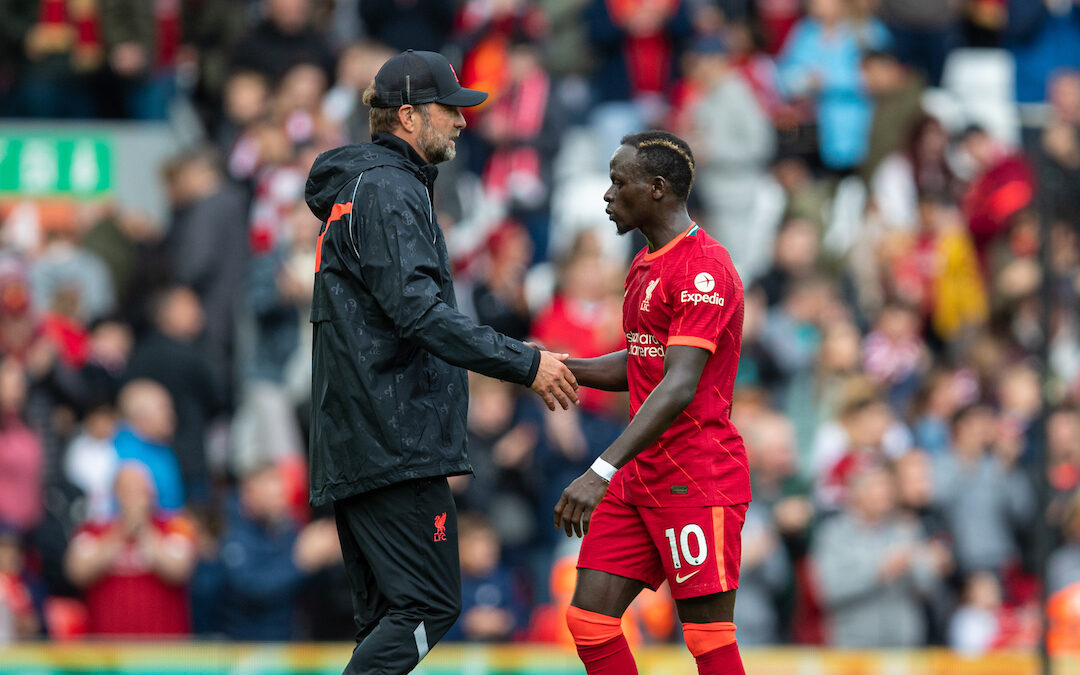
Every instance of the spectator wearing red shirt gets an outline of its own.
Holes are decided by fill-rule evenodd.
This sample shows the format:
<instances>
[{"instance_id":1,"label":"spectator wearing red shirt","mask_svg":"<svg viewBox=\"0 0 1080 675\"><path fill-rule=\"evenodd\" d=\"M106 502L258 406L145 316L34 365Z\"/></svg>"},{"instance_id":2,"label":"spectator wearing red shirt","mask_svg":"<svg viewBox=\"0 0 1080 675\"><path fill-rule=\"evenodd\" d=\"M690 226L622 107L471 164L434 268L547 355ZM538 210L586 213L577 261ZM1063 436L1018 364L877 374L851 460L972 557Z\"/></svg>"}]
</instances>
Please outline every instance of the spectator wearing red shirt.
<instances>
[{"instance_id":1,"label":"spectator wearing red shirt","mask_svg":"<svg viewBox=\"0 0 1080 675\"><path fill-rule=\"evenodd\" d=\"M22 366L11 356L0 362L0 521L10 523L24 533L39 522L42 512L42 478L44 459L40 435L26 426L22 417L27 391L27 376Z\"/></svg>"},{"instance_id":2,"label":"spectator wearing red shirt","mask_svg":"<svg viewBox=\"0 0 1080 675\"><path fill-rule=\"evenodd\" d=\"M113 486L118 508L117 516L109 522L86 524L77 532L70 545L65 562L66 572L72 583L83 589L88 611L88 632L93 635L132 636L177 636L191 633L187 585L194 568L196 554L193 527L182 517L163 517L156 512L153 480L144 466L134 461L120 466Z\"/></svg>"},{"instance_id":3,"label":"spectator wearing red shirt","mask_svg":"<svg viewBox=\"0 0 1080 675\"><path fill-rule=\"evenodd\" d=\"M962 134L961 147L974 165L974 175L963 199L962 209L986 272L986 255L991 243L1009 230L1016 216L1033 202L1035 191L1034 177L1031 167L1022 155L1007 152L981 127L971 126Z\"/></svg>"}]
</instances>

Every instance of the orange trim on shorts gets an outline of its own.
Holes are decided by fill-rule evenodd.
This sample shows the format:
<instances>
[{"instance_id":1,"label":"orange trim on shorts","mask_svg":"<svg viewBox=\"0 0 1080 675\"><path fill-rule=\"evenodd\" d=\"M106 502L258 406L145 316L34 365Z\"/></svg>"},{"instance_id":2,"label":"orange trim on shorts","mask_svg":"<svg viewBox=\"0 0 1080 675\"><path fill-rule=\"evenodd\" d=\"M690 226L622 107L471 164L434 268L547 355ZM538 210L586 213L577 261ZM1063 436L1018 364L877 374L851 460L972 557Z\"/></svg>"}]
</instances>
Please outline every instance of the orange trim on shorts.
<instances>
[{"instance_id":1,"label":"orange trim on shorts","mask_svg":"<svg viewBox=\"0 0 1080 675\"><path fill-rule=\"evenodd\" d=\"M589 611L570 605L566 613L566 622L576 645L585 647L602 645L622 635L621 618L613 617Z\"/></svg>"},{"instance_id":2,"label":"orange trim on shorts","mask_svg":"<svg viewBox=\"0 0 1080 675\"><path fill-rule=\"evenodd\" d=\"M718 573L718 580L722 591L726 591L730 590L726 577L725 554L724 543L725 515L723 506L712 506L712 512L713 526L714 548Z\"/></svg>"},{"instance_id":3,"label":"orange trim on shorts","mask_svg":"<svg viewBox=\"0 0 1080 675\"><path fill-rule=\"evenodd\" d=\"M683 623L684 640L693 656L697 657L736 642L736 624L729 622L715 622L711 623Z\"/></svg>"},{"instance_id":4,"label":"orange trim on shorts","mask_svg":"<svg viewBox=\"0 0 1080 675\"><path fill-rule=\"evenodd\" d=\"M690 336L675 336L668 339L667 346L687 346L701 348L714 353L717 345L710 341L702 338Z\"/></svg>"},{"instance_id":5,"label":"orange trim on shorts","mask_svg":"<svg viewBox=\"0 0 1080 675\"><path fill-rule=\"evenodd\" d=\"M323 241L326 232L329 228L330 224L340 219L346 213L351 212L352 208L352 202L346 203L338 203L334 205L323 230L319 235L317 240L316 247L315 272L318 273L321 268L321 256Z\"/></svg>"}]
</instances>

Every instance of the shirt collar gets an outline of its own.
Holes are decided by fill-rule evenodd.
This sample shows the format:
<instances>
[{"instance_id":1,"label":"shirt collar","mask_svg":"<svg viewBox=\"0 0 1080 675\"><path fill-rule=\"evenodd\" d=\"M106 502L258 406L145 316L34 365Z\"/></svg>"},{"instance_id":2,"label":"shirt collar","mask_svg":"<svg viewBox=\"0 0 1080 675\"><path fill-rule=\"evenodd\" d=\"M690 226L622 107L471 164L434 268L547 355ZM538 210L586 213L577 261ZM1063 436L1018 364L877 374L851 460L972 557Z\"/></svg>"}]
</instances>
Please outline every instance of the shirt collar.
<instances>
[{"instance_id":1,"label":"shirt collar","mask_svg":"<svg viewBox=\"0 0 1080 675\"><path fill-rule=\"evenodd\" d=\"M425 161L420 155L408 142L393 134L379 133L374 137L372 142L383 147L390 149L402 155L417 166L420 172L429 182L433 182L439 172L436 166Z\"/></svg>"}]
</instances>

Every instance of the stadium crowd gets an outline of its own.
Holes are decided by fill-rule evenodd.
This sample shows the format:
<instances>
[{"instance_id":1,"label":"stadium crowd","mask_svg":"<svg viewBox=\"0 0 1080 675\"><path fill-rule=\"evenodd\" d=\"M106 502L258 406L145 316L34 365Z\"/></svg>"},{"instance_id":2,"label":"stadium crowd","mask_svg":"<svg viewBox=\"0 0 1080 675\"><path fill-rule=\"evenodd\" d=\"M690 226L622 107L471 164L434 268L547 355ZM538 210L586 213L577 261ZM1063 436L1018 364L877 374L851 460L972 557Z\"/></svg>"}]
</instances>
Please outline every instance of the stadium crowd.
<instances>
[{"instance_id":1,"label":"stadium crowd","mask_svg":"<svg viewBox=\"0 0 1080 675\"><path fill-rule=\"evenodd\" d=\"M733 416L747 443L755 497L745 524L736 620L743 646L792 643L863 647L947 645L970 652L1035 644L1041 582L1049 586L1051 611L1066 616L1080 591L1080 240L1080 2L1057 0L8 0L0 12L0 113L24 118L198 119L203 139L161 168L171 215L160 223L109 200L0 211L0 640L143 634L248 640L351 639L352 612L332 518L307 506L305 452L310 380L310 303L318 222L302 200L307 171L319 151L368 138L362 92L386 57L407 48L439 50L451 57L465 86L492 92L488 103L470 111L456 161L442 165L435 204L455 265L459 302L476 319L512 336L584 357L621 349L622 279L641 237L618 238L603 212L608 160L623 134L660 126L688 139L698 162L691 201L696 220L730 250L746 287L746 317ZM551 510L566 483L583 472L625 424L626 396L583 390L581 408L550 414L527 391L473 376L468 424L474 475L451 479L459 502L465 611L448 639L570 642L561 618L573 587L575 543L551 528ZM678 635L664 589L636 601L626 627L632 640L664 642ZM1035 524L1045 519L1055 534L1047 577L1041 580ZM1040 319L1044 286L1053 297L1048 337Z\"/></svg>"}]
</instances>

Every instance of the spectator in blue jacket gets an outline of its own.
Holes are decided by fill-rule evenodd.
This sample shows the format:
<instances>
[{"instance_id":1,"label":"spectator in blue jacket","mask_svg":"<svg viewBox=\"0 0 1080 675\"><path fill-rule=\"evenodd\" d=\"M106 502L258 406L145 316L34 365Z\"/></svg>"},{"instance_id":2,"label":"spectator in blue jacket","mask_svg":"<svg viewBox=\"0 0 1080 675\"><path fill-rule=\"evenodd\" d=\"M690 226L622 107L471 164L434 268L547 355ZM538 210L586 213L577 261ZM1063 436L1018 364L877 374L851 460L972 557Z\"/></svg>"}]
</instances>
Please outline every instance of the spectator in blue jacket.
<instances>
[{"instance_id":1,"label":"spectator in blue jacket","mask_svg":"<svg viewBox=\"0 0 1080 675\"><path fill-rule=\"evenodd\" d=\"M819 133L820 156L825 166L834 170L844 170L857 166L865 156L873 108L861 80L860 61L862 52L888 48L890 41L888 30L877 20L872 18L859 30L847 15L843 0L811 0L807 17L799 21L788 36L778 61L782 85L790 98L809 98L813 100Z\"/></svg>"},{"instance_id":2,"label":"spectator in blue jacket","mask_svg":"<svg viewBox=\"0 0 1080 675\"><path fill-rule=\"evenodd\" d=\"M229 504L226 528L221 547L223 578L220 600L222 604L222 622L225 634L230 639L248 641L282 641L297 638L294 616L295 600L307 575L340 560L341 555L335 527L330 520L316 521L301 530L291 516L282 474L277 465L265 464L251 471L243 480L237 497Z\"/></svg>"},{"instance_id":3,"label":"spectator in blue jacket","mask_svg":"<svg viewBox=\"0 0 1080 675\"><path fill-rule=\"evenodd\" d=\"M460 617L446 636L446 640L491 641L507 640L526 622L525 611L519 600L511 573L501 561L501 543L495 528L479 513L461 513L458 518L463 605Z\"/></svg>"},{"instance_id":4,"label":"spectator in blue jacket","mask_svg":"<svg viewBox=\"0 0 1080 675\"><path fill-rule=\"evenodd\" d=\"M172 400L167 390L155 381L144 379L137 379L130 382L121 389L118 399L122 422L121 426L113 441L119 462L135 460L145 465L149 470L154 482L160 508L167 511L180 510L184 505L184 487L179 464L171 446L176 427L176 420Z\"/></svg>"}]
</instances>

